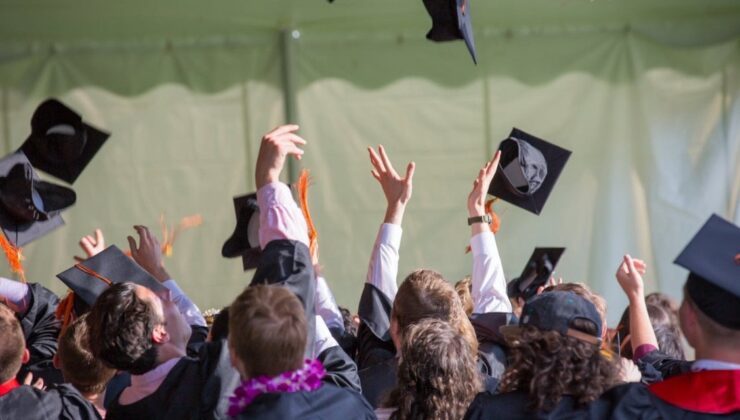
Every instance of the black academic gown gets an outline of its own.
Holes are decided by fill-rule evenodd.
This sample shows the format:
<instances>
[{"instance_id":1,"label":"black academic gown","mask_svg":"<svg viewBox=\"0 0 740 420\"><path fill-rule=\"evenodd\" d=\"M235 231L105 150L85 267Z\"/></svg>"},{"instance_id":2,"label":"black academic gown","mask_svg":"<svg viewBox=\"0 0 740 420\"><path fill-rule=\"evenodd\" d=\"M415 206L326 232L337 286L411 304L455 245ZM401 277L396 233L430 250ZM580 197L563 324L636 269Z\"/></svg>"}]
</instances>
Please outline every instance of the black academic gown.
<instances>
[{"instance_id":1,"label":"black academic gown","mask_svg":"<svg viewBox=\"0 0 740 420\"><path fill-rule=\"evenodd\" d=\"M49 386L45 392L25 385L17 388L0 398L0 419L7 420L90 420L101 418L94 406L89 402L72 386L67 384Z\"/></svg>"},{"instance_id":2,"label":"black academic gown","mask_svg":"<svg viewBox=\"0 0 740 420\"><path fill-rule=\"evenodd\" d=\"M258 396L237 418L247 420L302 419L339 419L343 420L356 419L375 419L376 417L371 406L359 393L348 389L340 388L331 384L324 383L320 388L314 391L310 391L291 393L271 393Z\"/></svg>"},{"instance_id":3,"label":"black academic gown","mask_svg":"<svg viewBox=\"0 0 740 420\"><path fill-rule=\"evenodd\" d=\"M133 404L121 405L119 401L120 393L108 407L107 419L202 419L225 418L228 405L228 397L240 382L238 372L231 366L227 344L225 339L203 345L197 358L184 357L175 365L155 392Z\"/></svg>"},{"instance_id":4,"label":"black academic gown","mask_svg":"<svg viewBox=\"0 0 740 420\"><path fill-rule=\"evenodd\" d=\"M358 349L357 358L363 394L373 407L380 407L388 394L397 384L397 372L398 362L390 335L390 318L392 303L380 290L371 284L365 283L358 309L358 314L361 320L358 332ZM503 339L498 332L499 327L513 320L512 314L504 313L489 313L485 314L475 314L471 319L479 341L478 364L485 390L494 391L505 368L506 360L506 353Z\"/></svg>"},{"instance_id":5,"label":"black academic gown","mask_svg":"<svg viewBox=\"0 0 740 420\"><path fill-rule=\"evenodd\" d=\"M58 298L54 293L37 283L29 283L30 304L25 314L19 317L30 356L29 362L22 367L17 376L20 383L30 371L36 378L43 378L46 385L64 383L61 372L53 366L53 357L57 350L57 342L60 331L60 323L54 315L59 302Z\"/></svg>"},{"instance_id":6,"label":"black academic gown","mask_svg":"<svg viewBox=\"0 0 740 420\"><path fill-rule=\"evenodd\" d=\"M636 363L642 374L645 383L652 383L661 381L674 376L687 373L691 371L691 367L693 362L684 360L676 359L665 354L658 350L655 350L646 354L640 359Z\"/></svg>"},{"instance_id":7,"label":"black academic gown","mask_svg":"<svg viewBox=\"0 0 740 420\"><path fill-rule=\"evenodd\" d=\"M469 420L497 419L506 420L551 419L563 419L584 418L588 415L587 407L579 407L574 399L569 396L564 396L553 409L547 412L534 412L527 408L531 401L528 393L518 391L498 394L487 391L478 394L469 407L464 419Z\"/></svg>"},{"instance_id":8,"label":"black academic gown","mask_svg":"<svg viewBox=\"0 0 740 420\"><path fill-rule=\"evenodd\" d=\"M633 419L678 419L682 420L715 419L740 419L740 371L701 371L676 375L664 381L646 386L642 384L627 384L616 387L606 392L589 407L589 418L622 420Z\"/></svg>"}]
</instances>

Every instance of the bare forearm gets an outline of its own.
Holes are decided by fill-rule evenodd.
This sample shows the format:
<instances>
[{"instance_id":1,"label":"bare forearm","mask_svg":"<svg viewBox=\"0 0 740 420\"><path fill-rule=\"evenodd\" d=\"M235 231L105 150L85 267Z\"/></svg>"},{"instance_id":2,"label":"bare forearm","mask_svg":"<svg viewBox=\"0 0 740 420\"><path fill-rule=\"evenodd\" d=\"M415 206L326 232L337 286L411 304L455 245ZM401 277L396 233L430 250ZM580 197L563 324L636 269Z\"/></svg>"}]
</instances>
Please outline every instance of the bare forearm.
<instances>
[{"instance_id":1,"label":"bare forearm","mask_svg":"<svg viewBox=\"0 0 740 420\"><path fill-rule=\"evenodd\" d=\"M641 345L651 345L658 349L657 339L650 321L644 297L641 295L636 295L630 296L629 310L630 320L630 333L632 348L634 353Z\"/></svg>"}]
</instances>

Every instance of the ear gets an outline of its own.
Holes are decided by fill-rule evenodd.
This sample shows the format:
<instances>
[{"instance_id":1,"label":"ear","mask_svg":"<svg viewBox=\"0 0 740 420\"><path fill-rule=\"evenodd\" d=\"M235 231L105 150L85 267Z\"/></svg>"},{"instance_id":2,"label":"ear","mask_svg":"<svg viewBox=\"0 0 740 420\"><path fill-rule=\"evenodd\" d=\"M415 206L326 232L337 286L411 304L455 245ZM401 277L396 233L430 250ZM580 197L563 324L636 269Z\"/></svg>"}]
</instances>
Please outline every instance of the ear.
<instances>
[{"instance_id":1,"label":"ear","mask_svg":"<svg viewBox=\"0 0 740 420\"><path fill-rule=\"evenodd\" d=\"M155 344L160 345L164 344L170 341L170 337L166 330L165 326L160 324L155 327L152 333L152 340Z\"/></svg>"},{"instance_id":2,"label":"ear","mask_svg":"<svg viewBox=\"0 0 740 420\"><path fill-rule=\"evenodd\" d=\"M24 348L22 359L22 364L27 364L30 360L30 353L28 349L26 348Z\"/></svg>"},{"instance_id":3,"label":"ear","mask_svg":"<svg viewBox=\"0 0 740 420\"><path fill-rule=\"evenodd\" d=\"M52 360L53 364L53 367L58 370L62 369L61 368L61 364L58 354L59 353L55 353Z\"/></svg>"}]
</instances>

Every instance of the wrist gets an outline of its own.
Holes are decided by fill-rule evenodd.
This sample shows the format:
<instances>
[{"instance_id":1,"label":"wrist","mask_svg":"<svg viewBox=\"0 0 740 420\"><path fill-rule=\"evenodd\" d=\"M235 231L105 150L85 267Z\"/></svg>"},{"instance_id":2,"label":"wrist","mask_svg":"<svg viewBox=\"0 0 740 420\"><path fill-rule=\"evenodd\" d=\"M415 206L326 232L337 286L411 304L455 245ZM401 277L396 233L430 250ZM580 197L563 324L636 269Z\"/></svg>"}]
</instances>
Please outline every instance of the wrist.
<instances>
[{"instance_id":1,"label":"wrist","mask_svg":"<svg viewBox=\"0 0 740 420\"><path fill-rule=\"evenodd\" d=\"M468 210L468 215L469 217L473 217L482 216L486 214L485 209L482 207L469 207Z\"/></svg>"},{"instance_id":2,"label":"wrist","mask_svg":"<svg viewBox=\"0 0 740 420\"><path fill-rule=\"evenodd\" d=\"M405 205L397 202L395 203L389 203L386 211L384 219L384 223L394 224L401 225L405 211Z\"/></svg>"},{"instance_id":3,"label":"wrist","mask_svg":"<svg viewBox=\"0 0 740 420\"><path fill-rule=\"evenodd\" d=\"M159 267L160 268L151 273L154 278L161 283L171 279L171 277L162 265Z\"/></svg>"}]
</instances>

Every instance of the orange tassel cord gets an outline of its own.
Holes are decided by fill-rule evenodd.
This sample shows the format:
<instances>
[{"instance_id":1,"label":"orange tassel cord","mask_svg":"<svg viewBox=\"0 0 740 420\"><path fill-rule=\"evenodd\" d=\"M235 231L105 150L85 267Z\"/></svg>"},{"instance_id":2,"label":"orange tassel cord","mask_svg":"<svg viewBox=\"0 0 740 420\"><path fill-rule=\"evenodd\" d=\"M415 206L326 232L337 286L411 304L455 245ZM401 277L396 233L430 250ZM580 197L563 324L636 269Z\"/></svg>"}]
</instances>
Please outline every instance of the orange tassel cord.
<instances>
[{"instance_id":1,"label":"orange tassel cord","mask_svg":"<svg viewBox=\"0 0 740 420\"><path fill-rule=\"evenodd\" d=\"M0 245L2 248L9 263L11 272L18 274L19 277L22 282L26 283L25 271L21 261L24 259L21 248L13 246L7 239L4 234L0 233Z\"/></svg>"},{"instance_id":2,"label":"orange tassel cord","mask_svg":"<svg viewBox=\"0 0 740 420\"><path fill-rule=\"evenodd\" d=\"M170 229L165 221L164 213L160 217L160 225L162 229L162 236L163 240L162 245L162 252L166 257L171 257L173 253L173 246L176 239L181 232L188 229L196 227L202 224L203 220L202 216L198 214L193 215L182 218L176 227Z\"/></svg>"},{"instance_id":3,"label":"orange tassel cord","mask_svg":"<svg viewBox=\"0 0 740 420\"><path fill-rule=\"evenodd\" d=\"M306 221L308 229L309 245L310 255L315 258L317 257L318 247L318 238L317 231L311 217L308 204L308 196L309 174L308 170L303 169L300 174L297 184L299 199L299 205Z\"/></svg>"},{"instance_id":4,"label":"orange tassel cord","mask_svg":"<svg viewBox=\"0 0 740 420\"><path fill-rule=\"evenodd\" d=\"M55 317L61 321L61 326L60 337L70 323L71 324L76 318L73 310L74 308L74 302L75 294L70 290L64 299L61 300L58 305L55 312Z\"/></svg>"},{"instance_id":5,"label":"orange tassel cord","mask_svg":"<svg viewBox=\"0 0 740 420\"><path fill-rule=\"evenodd\" d=\"M500 225L500 217L493 211L492 207L494 203L498 200L498 198L494 198L487 201L485 206L485 210L486 214L490 215L492 220L490 224L491 231L495 234L499 231ZM471 248L469 244L466 248L466 253L471 253Z\"/></svg>"}]
</instances>

